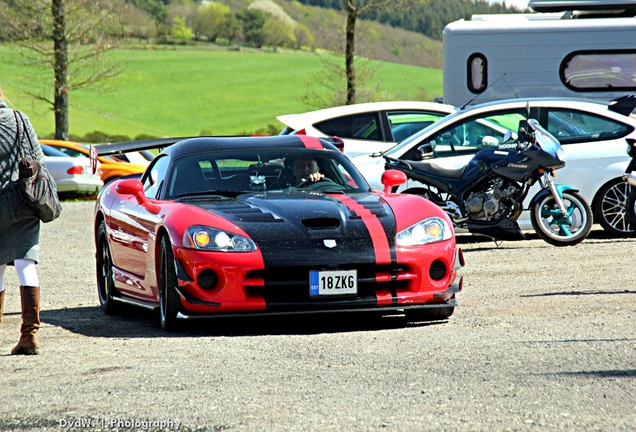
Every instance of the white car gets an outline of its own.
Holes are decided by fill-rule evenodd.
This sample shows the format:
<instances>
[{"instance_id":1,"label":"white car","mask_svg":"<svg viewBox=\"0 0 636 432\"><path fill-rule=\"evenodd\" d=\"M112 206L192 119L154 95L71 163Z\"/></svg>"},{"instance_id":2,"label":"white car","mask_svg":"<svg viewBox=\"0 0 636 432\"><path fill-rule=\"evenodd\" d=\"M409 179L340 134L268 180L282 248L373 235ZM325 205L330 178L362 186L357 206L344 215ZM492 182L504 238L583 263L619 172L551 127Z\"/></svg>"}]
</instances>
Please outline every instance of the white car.
<instances>
[{"instance_id":1,"label":"white car","mask_svg":"<svg viewBox=\"0 0 636 432\"><path fill-rule=\"evenodd\" d=\"M417 160L416 151L422 144L431 143L435 150L433 158L424 162L454 169L464 167L477 151L499 145L507 131L512 131L515 138L519 127L524 125L528 108L531 117L536 119L562 144L566 157L566 166L556 172L557 176L556 183L563 183L577 188L590 205L594 215L594 222L600 224L609 234L624 235L632 233L633 229L626 218L625 206L629 185L621 178L630 159L627 153L627 143L636 140L636 118L629 115L631 108L625 115L614 111L618 105L578 99L523 98L482 104L452 114L410 137L386 152L392 158L407 160ZM382 188L380 181L381 175L384 170L385 160L379 152L372 155L355 157L351 159L373 188ZM537 184L530 191L524 205L525 210L518 222L523 230L532 230L528 209L529 200L537 191ZM397 190L401 192L411 188L421 186L417 181L409 180Z\"/></svg>"},{"instance_id":2,"label":"white car","mask_svg":"<svg viewBox=\"0 0 636 432\"><path fill-rule=\"evenodd\" d=\"M101 179L101 170L98 165L98 170L96 174L91 173L91 168L90 159L85 157L71 157L60 151L44 144L40 144L44 155L46 166L56 184L58 194L60 197L71 196L89 196L97 194L103 186L103 182Z\"/></svg>"},{"instance_id":3,"label":"white car","mask_svg":"<svg viewBox=\"0 0 636 432\"><path fill-rule=\"evenodd\" d=\"M409 101L388 101L356 104L335 107L298 114L281 115L276 118L286 126L279 134L300 134L324 138L335 136L343 140L344 144L344 154L351 157L387 150L399 142L449 114L455 112L456 108L450 105L433 102Z\"/></svg>"}]
</instances>

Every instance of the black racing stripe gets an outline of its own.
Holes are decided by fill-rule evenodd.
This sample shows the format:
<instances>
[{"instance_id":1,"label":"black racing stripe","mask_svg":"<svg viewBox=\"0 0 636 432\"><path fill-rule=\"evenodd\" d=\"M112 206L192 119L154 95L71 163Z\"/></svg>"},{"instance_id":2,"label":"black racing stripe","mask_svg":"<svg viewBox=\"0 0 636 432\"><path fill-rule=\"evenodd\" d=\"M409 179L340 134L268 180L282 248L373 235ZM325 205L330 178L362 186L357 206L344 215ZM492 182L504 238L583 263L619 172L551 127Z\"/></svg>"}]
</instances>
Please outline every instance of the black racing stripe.
<instances>
[{"instance_id":1,"label":"black racing stripe","mask_svg":"<svg viewBox=\"0 0 636 432\"><path fill-rule=\"evenodd\" d=\"M395 240L396 236L396 227L395 216L391 208L384 199L379 198L379 200L374 202L366 201L363 199L358 200L353 197L356 202L376 216L380 221L383 228L389 244L391 261L394 265L397 261Z\"/></svg>"}]
</instances>

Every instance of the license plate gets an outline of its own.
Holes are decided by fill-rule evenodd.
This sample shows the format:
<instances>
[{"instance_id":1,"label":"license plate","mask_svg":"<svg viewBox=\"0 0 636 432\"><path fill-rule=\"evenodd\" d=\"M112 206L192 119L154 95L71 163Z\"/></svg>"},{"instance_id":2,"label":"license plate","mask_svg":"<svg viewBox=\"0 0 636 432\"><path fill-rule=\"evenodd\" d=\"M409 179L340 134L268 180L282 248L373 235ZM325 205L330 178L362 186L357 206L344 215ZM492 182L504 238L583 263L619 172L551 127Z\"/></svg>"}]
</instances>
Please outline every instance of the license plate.
<instances>
[{"instance_id":1,"label":"license plate","mask_svg":"<svg viewBox=\"0 0 636 432\"><path fill-rule=\"evenodd\" d=\"M345 271L310 271L310 295L315 296L342 295L357 294L357 270L347 270Z\"/></svg>"}]
</instances>

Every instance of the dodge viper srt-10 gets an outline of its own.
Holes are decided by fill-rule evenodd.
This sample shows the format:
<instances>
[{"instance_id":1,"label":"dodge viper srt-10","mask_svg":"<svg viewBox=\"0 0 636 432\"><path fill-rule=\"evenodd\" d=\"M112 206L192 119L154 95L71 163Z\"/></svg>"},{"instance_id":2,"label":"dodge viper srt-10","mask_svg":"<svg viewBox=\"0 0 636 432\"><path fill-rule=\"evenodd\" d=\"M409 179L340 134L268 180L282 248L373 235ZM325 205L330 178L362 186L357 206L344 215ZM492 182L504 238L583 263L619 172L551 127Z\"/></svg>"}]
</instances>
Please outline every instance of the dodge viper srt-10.
<instances>
[{"instance_id":1,"label":"dodge viper srt-10","mask_svg":"<svg viewBox=\"0 0 636 432\"><path fill-rule=\"evenodd\" d=\"M388 171L383 175L384 191L372 191L363 177L331 141L319 138L292 135L260 137L215 137L131 142L97 146L90 151L93 156L164 147L140 178L123 178L112 182L102 189L96 202L94 226L98 296L104 313L113 313L122 302L157 310L162 328L168 331L177 330L185 320L223 316L299 314L373 311L404 314L411 321L447 319L457 306L455 295L462 290L462 277L458 273L465 263L450 221L442 210L420 196L390 193L390 189L406 180L399 171ZM292 169L294 160L313 158L321 175L299 180Z\"/></svg>"}]
</instances>

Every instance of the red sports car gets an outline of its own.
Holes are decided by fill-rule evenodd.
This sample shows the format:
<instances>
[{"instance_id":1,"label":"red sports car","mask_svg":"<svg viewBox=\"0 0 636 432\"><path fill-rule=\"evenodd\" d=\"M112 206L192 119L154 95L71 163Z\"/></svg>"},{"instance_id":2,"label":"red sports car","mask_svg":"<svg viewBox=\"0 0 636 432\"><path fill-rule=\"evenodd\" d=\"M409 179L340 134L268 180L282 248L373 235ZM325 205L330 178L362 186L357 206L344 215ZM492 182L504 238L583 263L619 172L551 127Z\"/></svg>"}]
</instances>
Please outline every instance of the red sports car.
<instances>
[{"instance_id":1,"label":"red sports car","mask_svg":"<svg viewBox=\"0 0 636 432\"><path fill-rule=\"evenodd\" d=\"M383 178L385 192L373 191L352 164L330 141L306 136L271 136L267 137L191 138L177 141L158 154L141 178L118 179L102 189L95 206L95 229L97 281L100 307L111 314L122 302L159 310L160 324L167 331L176 330L186 320L223 316L371 311L404 313L410 321L448 319L457 304L454 295L462 290L462 276L457 273L465 265L449 218L439 207L418 196L389 193L390 188L405 181L401 173L387 170ZM153 148L160 141L99 145L99 155ZM304 168L315 170L311 174L299 172Z\"/></svg>"}]
</instances>

